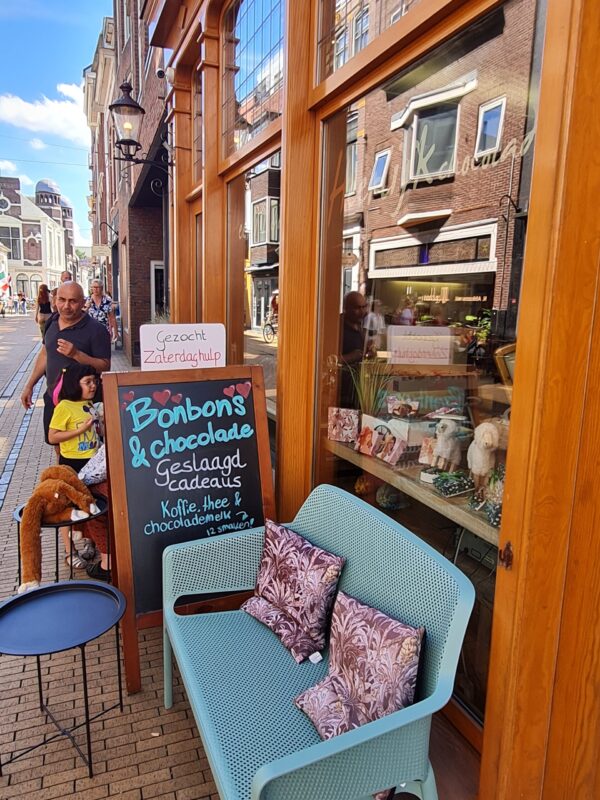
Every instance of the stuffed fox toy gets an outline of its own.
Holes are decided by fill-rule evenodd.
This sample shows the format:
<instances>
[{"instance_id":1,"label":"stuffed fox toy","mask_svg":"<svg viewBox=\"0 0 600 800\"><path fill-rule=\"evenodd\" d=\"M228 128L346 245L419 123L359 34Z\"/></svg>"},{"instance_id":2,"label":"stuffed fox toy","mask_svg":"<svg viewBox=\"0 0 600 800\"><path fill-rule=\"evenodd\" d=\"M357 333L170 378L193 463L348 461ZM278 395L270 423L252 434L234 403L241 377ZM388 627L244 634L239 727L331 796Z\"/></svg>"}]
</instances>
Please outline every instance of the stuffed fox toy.
<instances>
[{"instance_id":1,"label":"stuffed fox toy","mask_svg":"<svg viewBox=\"0 0 600 800\"><path fill-rule=\"evenodd\" d=\"M21 523L20 549L22 568L22 582L19 588L19 593L38 586L41 580L41 529L43 523L55 524L61 522L68 524L72 522L87 519L89 515L99 513L94 498L86 485L78 478L77 474L71 467L59 465L45 469L40 476L40 481L24 508Z\"/></svg>"}]
</instances>

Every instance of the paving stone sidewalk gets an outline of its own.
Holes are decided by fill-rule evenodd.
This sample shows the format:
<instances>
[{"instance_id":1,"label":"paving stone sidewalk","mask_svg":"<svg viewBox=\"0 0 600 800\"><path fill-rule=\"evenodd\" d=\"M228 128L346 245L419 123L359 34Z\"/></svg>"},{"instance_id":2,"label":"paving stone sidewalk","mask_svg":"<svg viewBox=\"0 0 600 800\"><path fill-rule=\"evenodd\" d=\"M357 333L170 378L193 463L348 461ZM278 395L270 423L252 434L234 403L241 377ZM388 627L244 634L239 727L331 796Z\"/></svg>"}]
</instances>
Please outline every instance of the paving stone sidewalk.
<instances>
[{"instance_id":1,"label":"paving stone sidewalk","mask_svg":"<svg viewBox=\"0 0 600 800\"><path fill-rule=\"evenodd\" d=\"M162 631L156 627L139 634L143 691L126 697L124 713L115 710L92 724L92 748L95 778L89 779L87 769L68 740L63 737L5 767L0 782L0 800L19 797L29 800L47 800L64 796L87 799L119 797L123 800L145 800L152 797L167 800L219 800L183 690L176 684L173 708L167 712L162 706ZM11 518L14 507L26 501L42 469L54 462L52 449L43 443L41 393L28 420L19 399L29 368L12 381L19 367L38 346L39 334L31 316L8 318L0 329L0 561L0 600L12 595L17 589L17 560L16 527ZM0 759L28 747L56 730L46 723L38 708L35 659L0 656ZM83 701L81 667L78 650L42 658L43 686L51 708L63 725L69 726L83 721ZM113 634L112 630L86 647L92 715L118 700ZM54 534L45 530L43 537L44 581L54 580ZM129 369L123 353L118 350L112 363L115 370ZM74 734L85 752L84 728ZM67 566L61 563L61 578L68 578ZM7 491L2 502L2 487Z\"/></svg>"}]
</instances>

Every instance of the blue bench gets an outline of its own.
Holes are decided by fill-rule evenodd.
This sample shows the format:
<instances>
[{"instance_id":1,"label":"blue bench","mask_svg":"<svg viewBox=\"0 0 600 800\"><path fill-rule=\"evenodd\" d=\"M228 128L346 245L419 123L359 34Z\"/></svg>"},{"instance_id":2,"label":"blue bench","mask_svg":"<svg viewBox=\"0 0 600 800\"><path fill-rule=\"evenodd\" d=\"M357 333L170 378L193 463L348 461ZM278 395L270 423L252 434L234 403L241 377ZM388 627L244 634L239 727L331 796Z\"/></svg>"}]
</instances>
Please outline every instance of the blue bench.
<instances>
[{"instance_id":1,"label":"blue bench","mask_svg":"<svg viewBox=\"0 0 600 800\"><path fill-rule=\"evenodd\" d=\"M340 582L340 589L397 619L427 628L416 701L412 706L330 740L322 742L310 720L293 705L293 698L327 674L327 656L320 664L305 663L298 665L272 632L242 610L190 615L177 615L173 607L179 597L204 593L247 590L254 587L263 544L263 528L166 547L163 558L164 625L164 691L166 708L172 707L172 658L174 654L220 796L224 800L360 800L393 785L427 800L437 799L435 779L428 756L431 715L443 707L451 696L458 657L474 600L473 586L455 566L395 521L364 502L335 487L322 485L312 492L289 527L317 545L347 558Z\"/></svg>"}]
</instances>

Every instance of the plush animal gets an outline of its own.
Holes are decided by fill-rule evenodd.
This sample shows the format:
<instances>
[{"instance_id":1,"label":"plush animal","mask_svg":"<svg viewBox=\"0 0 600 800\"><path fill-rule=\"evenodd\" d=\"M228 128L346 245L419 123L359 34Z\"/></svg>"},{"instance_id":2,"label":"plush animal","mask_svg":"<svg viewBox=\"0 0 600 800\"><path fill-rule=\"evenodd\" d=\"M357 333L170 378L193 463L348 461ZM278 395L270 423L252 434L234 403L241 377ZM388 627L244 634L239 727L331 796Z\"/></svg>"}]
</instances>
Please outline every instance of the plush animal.
<instances>
[{"instance_id":1,"label":"plush animal","mask_svg":"<svg viewBox=\"0 0 600 800\"><path fill-rule=\"evenodd\" d=\"M460 444L457 438L459 427L455 420L448 419L441 419L436 426L436 438L433 451L433 456L431 465L446 471L452 472L457 470L460 464L461 458L461 451Z\"/></svg>"},{"instance_id":2,"label":"plush animal","mask_svg":"<svg viewBox=\"0 0 600 800\"><path fill-rule=\"evenodd\" d=\"M22 582L18 590L19 594L40 584L41 576L41 541L40 537L42 522L54 524L62 522L66 524L88 518L90 514L96 514L99 510L95 503L93 495L71 467L61 465L48 468L41 473L39 483L24 508L21 521L20 547L22 570Z\"/></svg>"},{"instance_id":3,"label":"plush animal","mask_svg":"<svg viewBox=\"0 0 600 800\"><path fill-rule=\"evenodd\" d=\"M476 490L484 488L487 483L489 476L495 465L496 453L499 443L499 434L496 425L490 422L483 422L475 428L473 441L470 445L467 454L467 461Z\"/></svg>"}]
</instances>

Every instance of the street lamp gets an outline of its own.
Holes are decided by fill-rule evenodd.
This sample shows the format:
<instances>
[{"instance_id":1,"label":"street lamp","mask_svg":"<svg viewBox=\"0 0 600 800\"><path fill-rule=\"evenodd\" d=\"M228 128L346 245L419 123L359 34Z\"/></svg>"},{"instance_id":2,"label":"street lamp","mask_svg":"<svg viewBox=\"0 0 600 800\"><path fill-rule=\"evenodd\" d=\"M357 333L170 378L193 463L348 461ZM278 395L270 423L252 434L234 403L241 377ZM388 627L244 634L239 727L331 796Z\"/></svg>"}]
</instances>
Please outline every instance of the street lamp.
<instances>
[{"instance_id":1,"label":"street lamp","mask_svg":"<svg viewBox=\"0 0 600 800\"><path fill-rule=\"evenodd\" d=\"M166 156L159 160L144 158L139 158L135 155L142 149L139 139L139 134L142 121L145 112L144 108L131 97L132 85L126 80L120 87L122 94L118 99L109 105L116 131L116 137L115 145L122 155L114 156L115 160L125 161L134 164L150 164L158 167L168 173L166 168L174 165Z\"/></svg>"}]
</instances>

